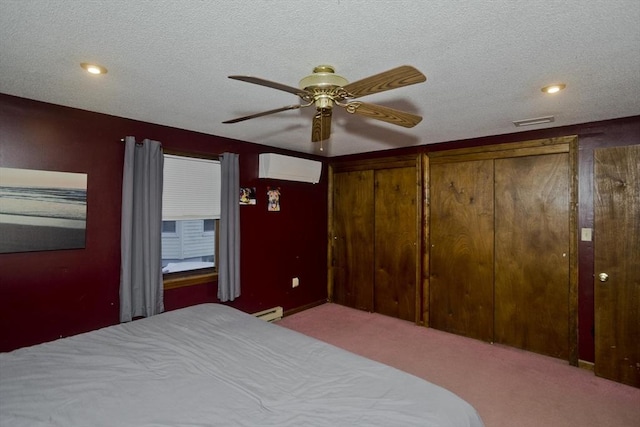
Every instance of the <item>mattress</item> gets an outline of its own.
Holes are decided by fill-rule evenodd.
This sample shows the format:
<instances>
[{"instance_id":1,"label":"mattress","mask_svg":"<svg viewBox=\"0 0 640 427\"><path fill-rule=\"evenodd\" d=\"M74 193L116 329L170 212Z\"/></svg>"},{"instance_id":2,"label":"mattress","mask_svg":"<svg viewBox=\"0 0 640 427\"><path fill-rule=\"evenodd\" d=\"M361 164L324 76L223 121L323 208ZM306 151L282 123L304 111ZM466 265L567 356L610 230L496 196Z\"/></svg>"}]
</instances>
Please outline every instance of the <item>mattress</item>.
<instances>
[{"instance_id":1,"label":"mattress","mask_svg":"<svg viewBox=\"0 0 640 427\"><path fill-rule=\"evenodd\" d=\"M220 304L203 304L34 346L0 354L0 426L84 426L172 426L429 426L476 427L484 425L473 407L454 394L434 384L380 363L362 357Z\"/></svg>"}]
</instances>

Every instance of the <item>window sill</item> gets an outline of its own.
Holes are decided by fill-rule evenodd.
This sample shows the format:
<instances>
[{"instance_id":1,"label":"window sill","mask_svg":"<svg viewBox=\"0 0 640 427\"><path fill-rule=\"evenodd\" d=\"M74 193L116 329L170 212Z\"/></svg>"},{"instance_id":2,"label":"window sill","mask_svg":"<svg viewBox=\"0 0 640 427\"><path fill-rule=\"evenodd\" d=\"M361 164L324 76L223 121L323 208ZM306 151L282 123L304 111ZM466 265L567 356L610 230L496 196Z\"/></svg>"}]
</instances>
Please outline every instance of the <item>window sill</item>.
<instances>
[{"instance_id":1,"label":"window sill","mask_svg":"<svg viewBox=\"0 0 640 427\"><path fill-rule=\"evenodd\" d=\"M217 278L218 276L217 272L206 272L208 273L191 274L187 275L165 277L163 280L164 287L163 285L164 290L168 290L173 289L190 286L198 285L206 283L217 282Z\"/></svg>"}]
</instances>

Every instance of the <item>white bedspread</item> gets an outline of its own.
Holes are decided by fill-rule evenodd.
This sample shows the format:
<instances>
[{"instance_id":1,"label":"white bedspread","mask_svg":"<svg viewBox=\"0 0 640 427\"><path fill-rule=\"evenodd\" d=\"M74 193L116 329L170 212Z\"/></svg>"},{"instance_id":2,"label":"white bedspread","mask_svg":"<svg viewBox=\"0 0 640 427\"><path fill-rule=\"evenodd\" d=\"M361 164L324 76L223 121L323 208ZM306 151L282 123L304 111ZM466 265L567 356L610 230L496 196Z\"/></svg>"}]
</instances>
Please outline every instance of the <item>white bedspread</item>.
<instances>
[{"instance_id":1,"label":"white bedspread","mask_svg":"<svg viewBox=\"0 0 640 427\"><path fill-rule=\"evenodd\" d=\"M454 427L483 426L474 408L451 392L411 375L351 353L220 304L204 304L31 347L0 354L0 426L60 426L69 427L172 426L450 426Z\"/></svg>"}]
</instances>

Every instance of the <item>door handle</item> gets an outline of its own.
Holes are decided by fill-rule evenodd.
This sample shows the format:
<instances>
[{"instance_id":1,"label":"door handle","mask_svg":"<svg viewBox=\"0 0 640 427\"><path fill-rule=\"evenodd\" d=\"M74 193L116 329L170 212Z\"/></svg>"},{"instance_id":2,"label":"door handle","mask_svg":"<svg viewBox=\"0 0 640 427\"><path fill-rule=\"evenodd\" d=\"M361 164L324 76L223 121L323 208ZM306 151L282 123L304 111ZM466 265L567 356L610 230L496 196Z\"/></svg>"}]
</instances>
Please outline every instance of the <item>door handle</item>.
<instances>
[{"instance_id":1,"label":"door handle","mask_svg":"<svg viewBox=\"0 0 640 427\"><path fill-rule=\"evenodd\" d=\"M601 273L598 275L600 282L607 282L609 278L608 274L606 273Z\"/></svg>"}]
</instances>

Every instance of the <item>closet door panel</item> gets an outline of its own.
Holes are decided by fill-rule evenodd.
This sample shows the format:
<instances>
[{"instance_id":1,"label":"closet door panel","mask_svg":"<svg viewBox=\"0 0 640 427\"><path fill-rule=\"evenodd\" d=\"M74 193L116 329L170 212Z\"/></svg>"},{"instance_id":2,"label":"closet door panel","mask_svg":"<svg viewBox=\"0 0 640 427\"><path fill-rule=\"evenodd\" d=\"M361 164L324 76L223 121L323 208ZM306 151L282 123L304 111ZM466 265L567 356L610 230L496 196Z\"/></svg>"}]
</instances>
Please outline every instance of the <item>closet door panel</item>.
<instances>
[{"instance_id":1,"label":"closet door panel","mask_svg":"<svg viewBox=\"0 0 640 427\"><path fill-rule=\"evenodd\" d=\"M565 359L569 356L569 210L570 197L568 153L500 159L495 159L495 342Z\"/></svg>"},{"instance_id":2,"label":"closet door panel","mask_svg":"<svg viewBox=\"0 0 640 427\"><path fill-rule=\"evenodd\" d=\"M374 176L372 170L335 173L333 177L334 181L334 209L333 213L334 227L334 281L333 298L336 303L368 311L373 311L373 290L374 276L373 272L374 252Z\"/></svg>"},{"instance_id":3,"label":"closet door panel","mask_svg":"<svg viewBox=\"0 0 640 427\"><path fill-rule=\"evenodd\" d=\"M416 170L414 166L405 168L382 169L375 172L375 271L374 302L375 312L411 321L415 320L416 271L417 231L417 195Z\"/></svg>"},{"instance_id":4,"label":"closet door panel","mask_svg":"<svg viewBox=\"0 0 640 427\"><path fill-rule=\"evenodd\" d=\"M493 314L494 260L493 159L452 163L432 164L430 170L430 327L487 341L493 341Z\"/></svg>"}]
</instances>

